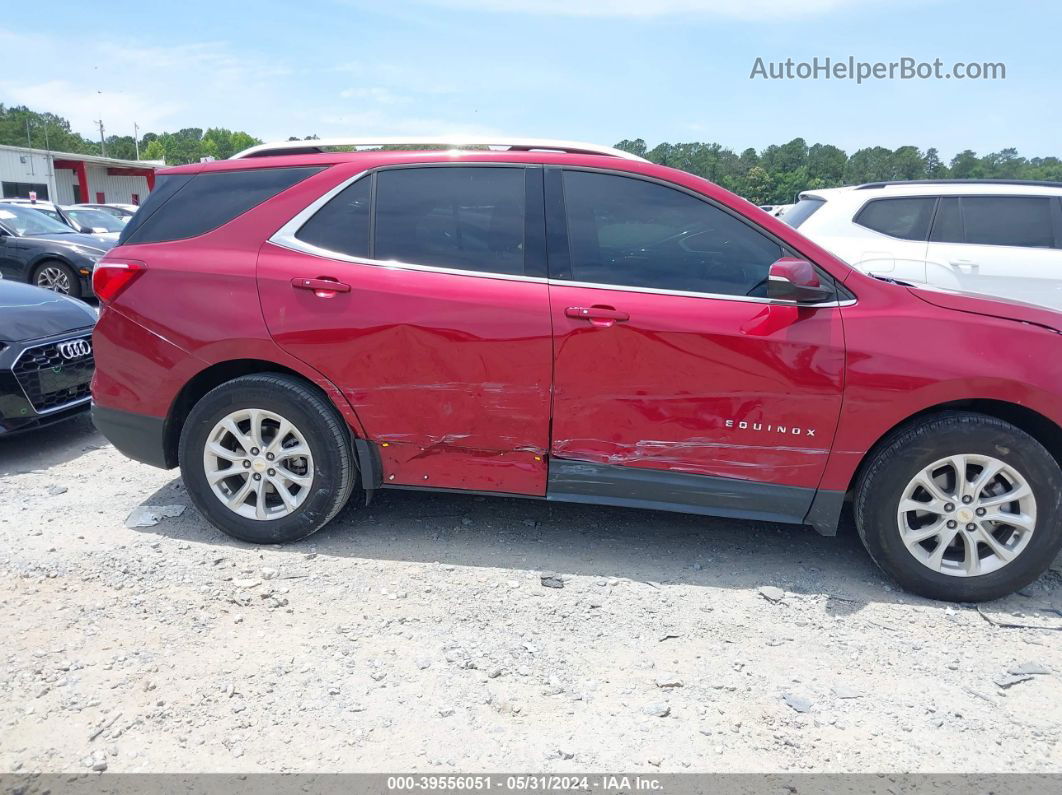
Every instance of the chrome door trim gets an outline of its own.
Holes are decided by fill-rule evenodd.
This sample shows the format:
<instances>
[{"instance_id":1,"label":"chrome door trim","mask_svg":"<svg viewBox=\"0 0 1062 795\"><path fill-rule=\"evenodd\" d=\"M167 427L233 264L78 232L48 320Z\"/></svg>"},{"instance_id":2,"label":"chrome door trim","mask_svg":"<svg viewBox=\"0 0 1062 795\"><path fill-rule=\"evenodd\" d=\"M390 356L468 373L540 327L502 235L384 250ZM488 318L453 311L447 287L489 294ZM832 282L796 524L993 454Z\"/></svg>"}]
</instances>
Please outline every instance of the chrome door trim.
<instances>
[{"instance_id":1,"label":"chrome door trim","mask_svg":"<svg viewBox=\"0 0 1062 795\"><path fill-rule=\"evenodd\" d=\"M350 264L490 279L628 292L787 306L797 306L817 309L850 306L856 304L856 299L850 299L819 303L802 303L759 297L695 292L621 285L605 284L490 272L475 271L391 260L383 260L366 257L356 257L309 244L297 238L298 231L318 211L333 198L352 184L376 171L398 168L442 165L469 167L469 163L425 164L402 164L359 172L330 189L294 216L266 241L292 251ZM712 204L709 199L683 187L651 178L644 178L690 194ZM473 167L494 165L487 163L477 163ZM609 171L604 169L585 168L589 171Z\"/></svg>"}]
</instances>

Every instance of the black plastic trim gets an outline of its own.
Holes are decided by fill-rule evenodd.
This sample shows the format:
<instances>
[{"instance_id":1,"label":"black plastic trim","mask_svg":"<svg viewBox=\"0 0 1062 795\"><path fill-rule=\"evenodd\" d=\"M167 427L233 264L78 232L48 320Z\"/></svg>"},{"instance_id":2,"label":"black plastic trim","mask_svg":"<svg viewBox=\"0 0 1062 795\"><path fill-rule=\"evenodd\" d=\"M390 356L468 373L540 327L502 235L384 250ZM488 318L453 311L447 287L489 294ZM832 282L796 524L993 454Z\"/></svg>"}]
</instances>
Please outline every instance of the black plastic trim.
<instances>
[{"instance_id":1,"label":"black plastic trim","mask_svg":"<svg viewBox=\"0 0 1062 795\"><path fill-rule=\"evenodd\" d=\"M374 443L363 439L355 438L354 444L361 481L361 485L366 495L366 506L370 503L376 490L380 488L382 483L382 465L378 449Z\"/></svg>"},{"instance_id":2,"label":"black plastic trim","mask_svg":"<svg viewBox=\"0 0 1062 795\"><path fill-rule=\"evenodd\" d=\"M824 536L833 536L837 534L841 514L847 494L845 491L820 490L817 491L803 523L810 525L820 534Z\"/></svg>"},{"instance_id":3,"label":"black plastic trim","mask_svg":"<svg viewBox=\"0 0 1062 795\"><path fill-rule=\"evenodd\" d=\"M796 524L803 524L816 495L815 489L661 470L608 465L551 458L549 462L547 500L611 505Z\"/></svg>"},{"instance_id":4,"label":"black plastic trim","mask_svg":"<svg viewBox=\"0 0 1062 795\"><path fill-rule=\"evenodd\" d=\"M121 453L130 458L163 469L170 469L177 465L167 459L165 445L165 418L161 418L108 408L92 404L92 419L95 426Z\"/></svg>"}]
</instances>

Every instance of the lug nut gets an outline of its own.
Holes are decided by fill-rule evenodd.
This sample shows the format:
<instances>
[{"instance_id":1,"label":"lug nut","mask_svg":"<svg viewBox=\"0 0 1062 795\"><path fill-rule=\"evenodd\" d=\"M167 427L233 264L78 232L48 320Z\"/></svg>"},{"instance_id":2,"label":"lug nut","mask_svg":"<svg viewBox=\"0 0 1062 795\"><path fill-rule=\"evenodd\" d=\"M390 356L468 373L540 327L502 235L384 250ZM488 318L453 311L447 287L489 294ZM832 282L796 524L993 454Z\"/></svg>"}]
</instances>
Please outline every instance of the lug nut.
<instances>
[{"instance_id":1,"label":"lug nut","mask_svg":"<svg viewBox=\"0 0 1062 795\"><path fill-rule=\"evenodd\" d=\"M947 527L950 529L955 529L957 526L957 522L953 520L949 520L947 523Z\"/></svg>"},{"instance_id":2,"label":"lug nut","mask_svg":"<svg viewBox=\"0 0 1062 795\"><path fill-rule=\"evenodd\" d=\"M953 503L946 503L944 507L945 512L950 512L954 511L955 507Z\"/></svg>"},{"instance_id":3,"label":"lug nut","mask_svg":"<svg viewBox=\"0 0 1062 795\"><path fill-rule=\"evenodd\" d=\"M976 509L976 515L980 517L981 517L985 516L987 512L985 508L981 507Z\"/></svg>"},{"instance_id":4,"label":"lug nut","mask_svg":"<svg viewBox=\"0 0 1062 795\"><path fill-rule=\"evenodd\" d=\"M962 497L962 500L963 504L969 504L973 501L972 497L967 495L967 496Z\"/></svg>"},{"instance_id":5,"label":"lug nut","mask_svg":"<svg viewBox=\"0 0 1062 795\"><path fill-rule=\"evenodd\" d=\"M256 455L256 456L260 453L259 448L255 447L252 447L250 451L252 455Z\"/></svg>"},{"instance_id":6,"label":"lug nut","mask_svg":"<svg viewBox=\"0 0 1062 795\"><path fill-rule=\"evenodd\" d=\"M261 476L259 473L255 473L253 476L254 481L259 481L261 480Z\"/></svg>"},{"instance_id":7,"label":"lug nut","mask_svg":"<svg viewBox=\"0 0 1062 795\"><path fill-rule=\"evenodd\" d=\"M274 469L270 468L268 471L268 475L270 476L274 476L276 473Z\"/></svg>"},{"instance_id":8,"label":"lug nut","mask_svg":"<svg viewBox=\"0 0 1062 795\"><path fill-rule=\"evenodd\" d=\"M275 456L273 453L267 453L266 456L267 460L271 461L274 460Z\"/></svg>"},{"instance_id":9,"label":"lug nut","mask_svg":"<svg viewBox=\"0 0 1062 795\"><path fill-rule=\"evenodd\" d=\"M972 531L976 530L977 526L977 525L973 523L969 523L965 526L967 531Z\"/></svg>"},{"instance_id":10,"label":"lug nut","mask_svg":"<svg viewBox=\"0 0 1062 795\"><path fill-rule=\"evenodd\" d=\"M242 463L244 468L250 468L251 464L252 463L248 460L244 460Z\"/></svg>"}]
</instances>

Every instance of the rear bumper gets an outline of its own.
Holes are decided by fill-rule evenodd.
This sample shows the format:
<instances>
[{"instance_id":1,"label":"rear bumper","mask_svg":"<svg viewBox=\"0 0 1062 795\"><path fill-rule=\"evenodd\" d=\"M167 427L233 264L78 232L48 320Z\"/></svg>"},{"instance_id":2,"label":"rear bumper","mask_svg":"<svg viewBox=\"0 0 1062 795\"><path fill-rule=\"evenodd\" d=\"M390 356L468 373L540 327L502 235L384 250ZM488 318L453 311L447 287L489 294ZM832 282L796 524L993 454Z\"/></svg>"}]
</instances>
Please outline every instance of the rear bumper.
<instances>
[{"instance_id":1,"label":"rear bumper","mask_svg":"<svg viewBox=\"0 0 1062 795\"><path fill-rule=\"evenodd\" d=\"M176 465L167 460L165 440L165 419L141 414L108 408L93 403L92 410L92 420L97 429L124 455L135 460L163 469L169 469Z\"/></svg>"}]
</instances>

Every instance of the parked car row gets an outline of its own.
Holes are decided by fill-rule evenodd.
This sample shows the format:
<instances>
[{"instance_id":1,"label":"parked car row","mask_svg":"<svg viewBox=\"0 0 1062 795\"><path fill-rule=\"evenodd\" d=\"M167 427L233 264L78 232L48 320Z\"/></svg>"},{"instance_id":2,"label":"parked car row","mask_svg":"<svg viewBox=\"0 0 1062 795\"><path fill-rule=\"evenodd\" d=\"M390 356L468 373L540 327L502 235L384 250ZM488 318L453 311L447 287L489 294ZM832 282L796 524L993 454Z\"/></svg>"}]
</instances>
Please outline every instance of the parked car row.
<instances>
[{"instance_id":1,"label":"parked car row","mask_svg":"<svg viewBox=\"0 0 1062 795\"><path fill-rule=\"evenodd\" d=\"M847 503L871 557L910 591L965 602L995 598L1028 584L1047 568L1062 545L1062 370L1054 366L1062 344L1062 312L934 288L934 257L978 277L1003 249L1062 250L1062 200L1056 186L970 183L879 184L807 193L779 221L711 183L615 150L583 144L514 142L504 151L332 152L295 142L259 146L226 162L164 170L144 212L132 217L113 251L68 225L87 209L0 204L0 270L60 293L87 294L90 276L103 310L92 337L93 309L34 287L0 281L0 351L0 433L34 427L85 410L91 373L95 423L122 453L158 467L178 467L197 509L221 530L246 542L275 543L302 538L326 524L354 494L393 488L458 490L806 524L831 536ZM1032 260L1003 256L1013 275L991 289L1053 304L1052 281L1015 287Z\"/></svg>"},{"instance_id":2,"label":"parked car row","mask_svg":"<svg viewBox=\"0 0 1062 795\"><path fill-rule=\"evenodd\" d=\"M2 202L0 206L0 274L4 279L25 282L74 297L86 297L91 295L91 279L96 263L114 244L114 240L94 234L85 234L54 218L50 213L20 203Z\"/></svg>"},{"instance_id":3,"label":"parked car row","mask_svg":"<svg viewBox=\"0 0 1062 795\"><path fill-rule=\"evenodd\" d=\"M804 191L797 204L781 216L784 221L863 272L886 276L902 281L1009 298L1062 310L1062 182L942 181L875 183L843 188Z\"/></svg>"},{"instance_id":4,"label":"parked car row","mask_svg":"<svg viewBox=\"0 0 1062 795\"><path fill-rule=\"evenodd\" d=\"M784 223L703 179L606 148L560 142L506 142L499 151L325 151L319 141L257 146L229 161L170 168L93 276L102 311L95 333L94 419L115 446L130 457L162 468L180 467L187 491L201 513L221 530L246 542L275 543L300 539L325 525L356 492L368 498L381 487L457 490L807 524L832 535L847 502L869 554L908 590L960 602L991 599L1025 586L1046 569L1062 546L1062 373L1062 313L1015 302L912 286L886 275L871 278ZM929 236L946 198L937 193L902 227L840 202L857 227ZM984 210L963 195L955 208L964 245L974 245ZM859 202L894 199L892 186L852 189ZM803 201L791 213L827 219L832 197L812 213ZM1023 231L1027 214L1007 215Z\"/></svg>"}]
</instances>

